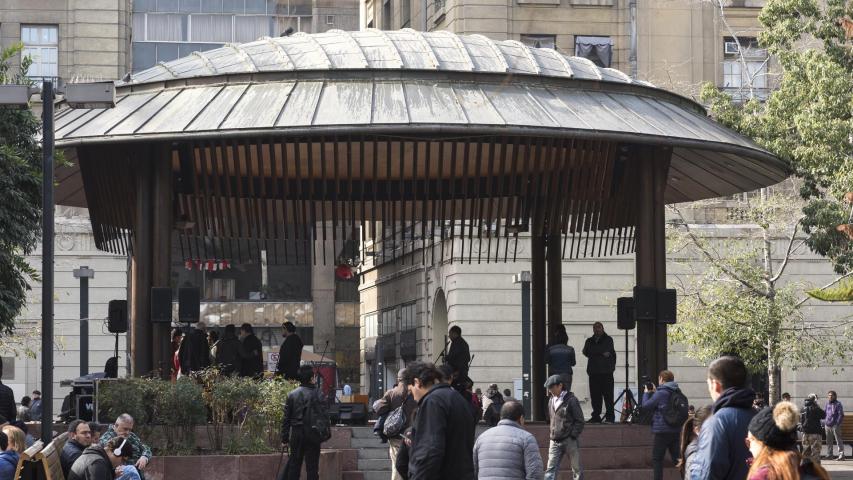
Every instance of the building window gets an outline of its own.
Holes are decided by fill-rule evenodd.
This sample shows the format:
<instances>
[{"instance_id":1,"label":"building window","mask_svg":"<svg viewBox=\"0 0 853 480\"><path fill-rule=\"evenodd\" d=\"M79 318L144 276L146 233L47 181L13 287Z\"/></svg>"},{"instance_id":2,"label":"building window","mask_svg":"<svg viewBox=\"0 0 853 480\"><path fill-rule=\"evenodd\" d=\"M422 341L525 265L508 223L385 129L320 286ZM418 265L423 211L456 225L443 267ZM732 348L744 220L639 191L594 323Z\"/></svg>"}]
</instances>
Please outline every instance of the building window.
<instances>
[{"instance_id":1,"label":"building window","mask_svg":"<svg viewBox=\"0 0 853 480\"><path fill-rule=\"evenodd\" d=\"M405 28L410 26L411 20L411 0L401 0L401 28Z\"/></svg>"},{"instance_id":2,"label":"building window","mask_svg":"<svg viewBox=\"0 0 853 480\"><path fill-rule=\"evenodd\" d=\"M306 302L311 301L311 266L303 264L278 264L268 261L267 251L262 250L259 258L219 258L199 259L183 258L180 250L175 247L172 258L172 283L174 298L177 298L177 289L181 287L199 287L204 302Z\"/></svg>"},{"instance_id":3,"label":"building window","mask_svg":"<svg viewBox=\"0 0 853 480\"><path fill-rule=\"evenodd\" d=\"M370 338L377 337L379 332L379 326L377 313L372 313L364 316L364 338Z\"/></svg>"},{"instance_id":4,"label":"building window","mask_svg":"<svg viewBox=\"0 0 853 480\"><path fill-rule=\"evenodd\" d=\"M58 27L54 25L21 25L21 40L23 44L22 57L30 57L32 62L27 75L37 81L47 79L54 80L59 76L58 69Z\"/></svg>"},{"instance_id":5,"label":"building window","mask_svg":"<svg viewBox=\"0 0 853 480\"><path fill-rule=\"evenodd\" d=\"M575 55L579 57L587 58L596 65L602 68L606 68L611 66L612 52L612 41L610 37L604 36L575 36Z\"/></svg>"},{"instance_id":6,"label":"building window","mask_svg":"<svg viewBox=\"0 0 853 480\"><path fill-rule=\"evenodd\" d=\"M521 43L529 47L536 48L543 48L556 49L556 39L555 35L527 34L521 34L520 39Z\"/></svg>"},{"instance_id":7,"label":"building window","mask_svg":"<svg viewBox=\"0 0 853 480\"><path fill-rule=\"evenodd\" d=\"M400 330L403 331L415 329L417 328L416 311L416 303L412 302L401 306L400 325Z\"/></svg>"},{"instance_id":8,"label":"building window","mask_svg":"<svg viewBox=\"0 0 853 480\"><path fill-rule=\"evenodd\" d=\"M382 25L383 30L391 30L392 20L392 9L391 0L383 0L382 15L381 19Z\"/></svg>"},{"instance_id":9,"label":"building window","mask_svg":"<svg viewBox=\"0 0 853 480\"><path fill-rule=\"evenodd\" d=\"M381 335L389 335L394 334L397 330L397 308L395 307L390 309L384 310L380 313L379 324L380 331Z\"/></svg>"},{"instance_id":10,"label":"building window","mask_svg":"<svg viewBox=\"0 0 853 480\"><path fill-rule=\"evenodd\" d=\"M726 37L724 41L723 88L730 90L747 90L751 88L766 92L767 86L767 66L768 54L766 49L759 48L756 38L738 38Z\"/></svg>"},{"instance_id":11,"label":"building window","mask_svg":"<svg viewBox=\"0 0 853 480\"><path fill-rule=\"evenodd\" d=\"M339 279L336 274L335 279L335 302L358 303L359 301L359 293L358 289L359 285L359 276L355 275L352 279L347 280Z\"/></svg>"},{"instance_id":12,"label":"building window","mask_svg":"<svg viewBox=\"0 0 853 480\"><path fill-rule=\"evenodd\" d=\"M326 15L326 24L329 25L334 25L335 23L335 16L333 15Z\"/></svg>"}]
</instances>

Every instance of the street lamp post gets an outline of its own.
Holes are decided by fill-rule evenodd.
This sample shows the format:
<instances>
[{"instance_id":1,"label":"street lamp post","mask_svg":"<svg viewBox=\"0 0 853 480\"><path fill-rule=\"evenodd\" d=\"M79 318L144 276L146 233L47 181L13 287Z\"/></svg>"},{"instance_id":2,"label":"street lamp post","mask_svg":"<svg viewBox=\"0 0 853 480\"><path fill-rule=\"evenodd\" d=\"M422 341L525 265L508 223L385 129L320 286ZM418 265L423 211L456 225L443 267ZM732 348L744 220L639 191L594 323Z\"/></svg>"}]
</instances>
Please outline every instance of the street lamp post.
<instances>
[{"instance_id":1,"label":"street lamp post","mask_svg":"<svg viewBox=\"0 0 853 480\"><path fill-rule=\"evenodd\" d=\"M53 303L54 287L54 116L54 101L56 92L52 81L43 81L41 88L43 133L42 138L43 197L42 210L42 330L42 396L41 439L45 445L52 441L53 401L53 326L54 307ZM113 81L87 84L67 84L64 89L65 101L70 108L111 108L115 106L115 91ZM27 108L31 95L40 90L27 85L0 85L0 105Z\"/></svg>"},{"instance_id":2,"label":"street lamp post","mask_svg":"<svg viewBox=\"0 0 853 480\"><path fill-rule=\"evenodd\" d=\"M513 284L521 284L522 304L521 332L522 338L522 402L526 419L530 420L532 418L531 411L531 323L531 316L530 312L531 306L530 288L531 282L531 275L530 271L524 271L513 276Z\"/></svg>"},{"instance_id":3,"label":"street lamp post","mask_svg":"<svg viewBox=\"0 0 853 480\"><path fill-rule=\"evenodd\" d=\"M74 278L80 279L80 374L81 377L88 374L88 352L89 348L88 327L88 309L89 305L88 290L88 283L90 278L94 278L95 271L87 266L81 266L80 268L73 271Z\"/></svg>"},{"instance_id":4,"label":"street lamp post","mask_svg":"<svg viewBox=\"0 0 853 480\"><path fill-rule=\"evenodd\" d=\"M42 151L43 167L42 239L42 395L41 438L45 446L52 441L53 399L53 333L54 307L53 303L54 285L54 124L54 93L52 81L43 81L41 95L42 103L43 139Z\"/></svg>"}]
</instances>

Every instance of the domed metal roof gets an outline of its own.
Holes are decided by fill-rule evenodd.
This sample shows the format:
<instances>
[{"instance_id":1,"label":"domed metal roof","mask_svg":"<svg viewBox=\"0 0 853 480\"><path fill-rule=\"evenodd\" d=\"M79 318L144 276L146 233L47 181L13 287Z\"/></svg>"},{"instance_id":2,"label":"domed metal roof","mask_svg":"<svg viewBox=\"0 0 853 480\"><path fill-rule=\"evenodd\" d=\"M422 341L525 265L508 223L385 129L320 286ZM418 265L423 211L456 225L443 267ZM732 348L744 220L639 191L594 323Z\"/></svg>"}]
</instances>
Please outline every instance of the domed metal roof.
<instances>
[{"instance_id":1,"label":"domed metal roof","mask_svg":"<svg viewBox=\"0 0 853 480\"><path fill-rule=\"evenodd\" d=\"M622 72L609 68L599 68L588 59L566 56L552 49L530 48L517 41L495 41L481 35L458 35L447 31L421 32L410 29L391 31L368 29L363 31L348 32L337 30L316 34L298 33L288 37L265 38L246 44L231 44L218 49L193 54L173 61L161 63L132 77L130 84L242 73L320 70L392 69L524 74L650 85L646 82L633 80Z\"/></svg>"}]
</instances>

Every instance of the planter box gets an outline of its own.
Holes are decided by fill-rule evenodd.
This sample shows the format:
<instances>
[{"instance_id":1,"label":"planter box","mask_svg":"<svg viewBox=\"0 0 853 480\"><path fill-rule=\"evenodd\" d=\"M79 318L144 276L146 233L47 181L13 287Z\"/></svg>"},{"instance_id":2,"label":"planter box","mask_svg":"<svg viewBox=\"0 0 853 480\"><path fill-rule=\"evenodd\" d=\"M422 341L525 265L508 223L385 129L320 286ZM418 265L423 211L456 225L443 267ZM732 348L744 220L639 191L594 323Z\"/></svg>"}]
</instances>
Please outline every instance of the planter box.
<instances>
[{"instance_id":1,"label":"planter box","mask_svg":"<svg viewBox=\"0 0 853 480\"><path fill-rule=\"evenodd\" d=\"M199 478L204 479L252 480L261 479L275 479L286 463L289 456L285 455L221 455L173 457L169 456L154 456L145 472L147 480L167 480ZM334 450L322 450L320 458L320 465L319 472L321 480L338 480L342 477L339 451Z\"/></svg>"}]
</instances>

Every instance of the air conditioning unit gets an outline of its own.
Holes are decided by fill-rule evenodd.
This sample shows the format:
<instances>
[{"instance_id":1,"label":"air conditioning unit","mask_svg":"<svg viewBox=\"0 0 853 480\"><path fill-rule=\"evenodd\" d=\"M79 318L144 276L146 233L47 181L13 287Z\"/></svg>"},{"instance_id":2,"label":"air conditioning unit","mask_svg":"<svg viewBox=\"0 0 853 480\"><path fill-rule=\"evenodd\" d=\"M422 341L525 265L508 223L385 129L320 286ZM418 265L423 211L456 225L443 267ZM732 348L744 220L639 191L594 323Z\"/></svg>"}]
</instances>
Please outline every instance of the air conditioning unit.
<instances>
[{"instance_id":1,"label":"air conditioning unit","mask_svg":"<svg viewBox=\"0 0 853 480\"><path fill-rule=\"evenodd\" d=\"M735 55L739 54L739 50L737 42L725 42L724 50L725 54L730 54Z\"/></svg>"}]
</instances>

